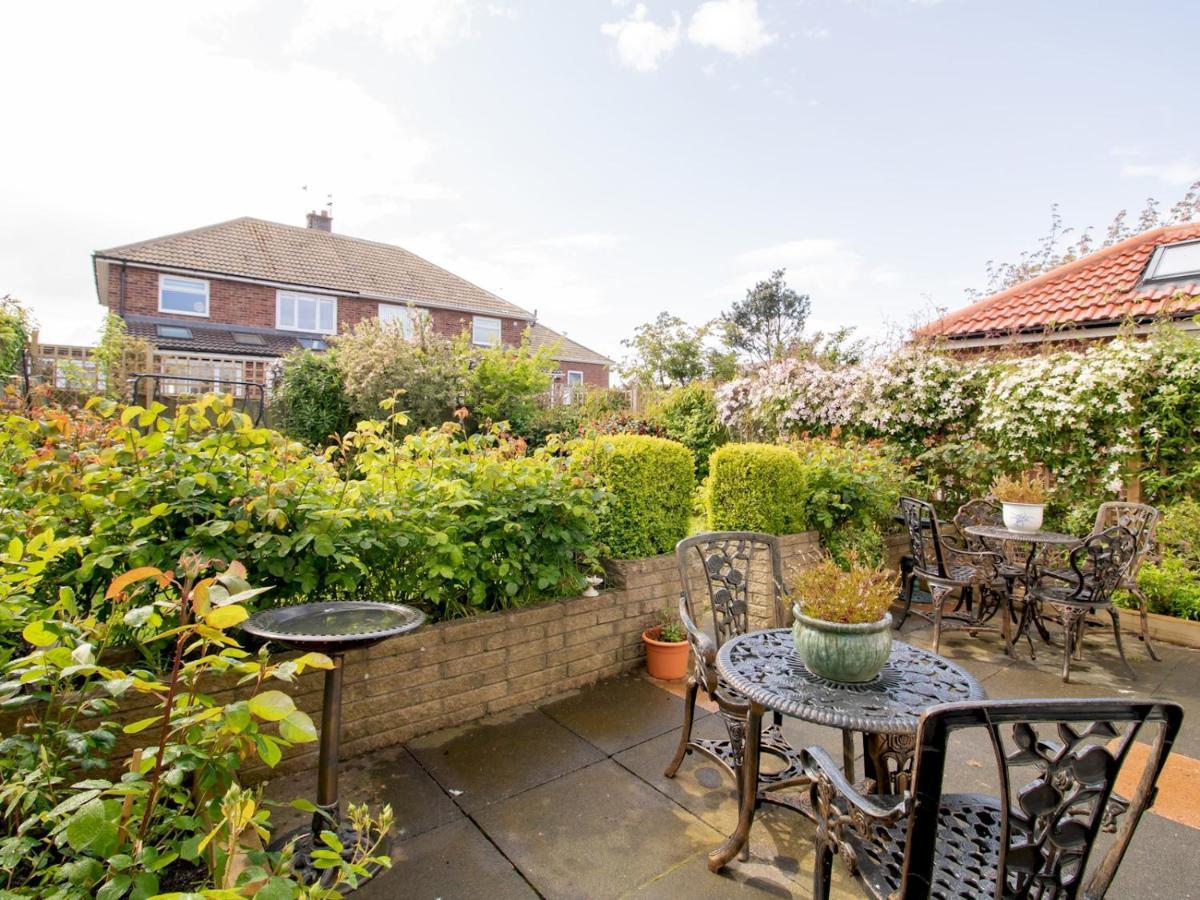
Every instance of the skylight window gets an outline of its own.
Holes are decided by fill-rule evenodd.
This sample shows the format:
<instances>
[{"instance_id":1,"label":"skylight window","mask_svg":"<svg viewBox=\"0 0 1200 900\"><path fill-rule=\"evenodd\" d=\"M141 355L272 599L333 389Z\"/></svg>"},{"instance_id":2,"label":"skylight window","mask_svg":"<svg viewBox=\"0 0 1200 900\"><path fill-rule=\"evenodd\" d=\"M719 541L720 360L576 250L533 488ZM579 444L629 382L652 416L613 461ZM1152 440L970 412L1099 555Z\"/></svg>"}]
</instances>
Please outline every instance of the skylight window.
<instances>
[{"instance_id":1,"label":"skylight window","mask_svg":"<svg viewBox=\"0 0 1200 900\"><path fill-rule=\"evenodd\" d=\"M241 345L254 346L262 346L265 342L261 335L252 333L240 333L236 332L232 334L233 342Z\"/></svg>"},{"instance_id":2,"label":"skylight window","mask_svg":"<svg viewBox=\"0 0 1200 900\"><path fill-rule=\"evenodd\" d=\"M317 338L296 338L299 344L306 349L315 350L322 350L326 349L326 343L324 340Z\"/></svg>"},{"instance_id":3,"label":"skylight window","mask_svg":"<svg viewBox=\"0 0 1200 900\"><path fill-rule=\"evenodd\" d=\"M1168 280L1200 274L1200 240L1163 246L1157 248L1149 264L1144 280L1148 281L1161 280Z\"/></svg>"},{"instance_id":4,"label":"skylight window","mask_svg":"<svg viewBox=\"0 0 1200 900\"><path fill-rule=\"evenodd\" d=\"M191 328L181 326L165 325L157 325L157 333L160 338L168 338L190 340L194 337Z\"/></svg>"}]
</instances>

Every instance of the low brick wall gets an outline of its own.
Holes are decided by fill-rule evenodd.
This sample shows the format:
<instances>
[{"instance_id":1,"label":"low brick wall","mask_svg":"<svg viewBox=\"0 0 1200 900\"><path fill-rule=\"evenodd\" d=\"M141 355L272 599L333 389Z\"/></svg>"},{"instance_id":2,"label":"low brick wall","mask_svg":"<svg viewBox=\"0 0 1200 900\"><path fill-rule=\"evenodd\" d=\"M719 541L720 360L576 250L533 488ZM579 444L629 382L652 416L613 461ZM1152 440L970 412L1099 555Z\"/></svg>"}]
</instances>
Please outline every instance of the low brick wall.
<instances>
[{"instance_id":1,"label":"low brick wall","mask_svg":"<svg viewBox=\"0 0 1200 900\"><path fill-rule=\"evenodd\" d=\"M596 597L579 597L441 623L345 656L341 756L349 757L406 741L429 732L466 723L516 706L533 703L643 665L642 631L656 622L659 610L677 608L680 584L674 553L650 558L606 562L606 588ZM277 681L270 686L287 692L299 706L319 722L324 672L311 669L290 686ZM764 588L769 584L765 566L756 566L751 577L751 628L770 627L775 623ZM820 543L815 532L782 537L785 569L815 557ZM316 765L316 743L293 747L272 774L307 769ZM230 679L207 683L204 690L224 705L246 692ZM121 707L120 720L130 723L153 715L155 703L142 697ZM133 738L122 736L112 757L116 762L127 758ZM247 780L268 774L262 766L245 770ZM711 626L711 614L704 610L701 626ZM137 741L145 744L146 732Z\"/></svg>"}]
</instances>

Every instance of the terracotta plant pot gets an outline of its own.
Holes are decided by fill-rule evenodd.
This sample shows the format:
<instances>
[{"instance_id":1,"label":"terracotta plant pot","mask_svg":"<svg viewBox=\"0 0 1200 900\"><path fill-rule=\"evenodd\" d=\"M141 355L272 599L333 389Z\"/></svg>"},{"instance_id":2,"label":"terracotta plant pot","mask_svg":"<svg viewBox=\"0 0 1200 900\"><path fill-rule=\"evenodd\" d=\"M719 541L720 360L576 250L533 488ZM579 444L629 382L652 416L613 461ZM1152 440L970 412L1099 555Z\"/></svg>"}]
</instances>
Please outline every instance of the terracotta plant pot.
<instances>
[{"instance_id":1,"label":"terracotta plant pot","mask_svg":"<svg viewBox=\"0 0 1200 900\"><path fill-rule=\"evenodd\" d=\"M891 648L891 614L887 614L877 622L860 624L841 624L811 618L802 614L794 607L793 637L797 653L809 671L823 678L842 683L862 683L872 681L889 659Z\"/></svg>"},{"instance_id":2,"label":"terracotta plant pot","mask_svg":"<svg viewBox=\"0 0 1200 900\"><path fill-rule=\"evenodd\" d=\"M1045 504L1018 503L1002 501L1002 515L1005 526L1013 531L1030 533L1039 531L1042 526Z\"/></svg>"},{"instance_id":3,"label":"terracotta plant pot","mask_svg":"<svg viewBox=\"0 0 1200 900\"><path fill-rule=\"evenodd\" d=\"M642 636L646 646L647 668L649 675L654 678L664 680L677 680L685 678L688 672L689 653L690 649L688 642L665 642L658 639L660 630L657 626L644 631Z\"/></svg>"}]
</instances>

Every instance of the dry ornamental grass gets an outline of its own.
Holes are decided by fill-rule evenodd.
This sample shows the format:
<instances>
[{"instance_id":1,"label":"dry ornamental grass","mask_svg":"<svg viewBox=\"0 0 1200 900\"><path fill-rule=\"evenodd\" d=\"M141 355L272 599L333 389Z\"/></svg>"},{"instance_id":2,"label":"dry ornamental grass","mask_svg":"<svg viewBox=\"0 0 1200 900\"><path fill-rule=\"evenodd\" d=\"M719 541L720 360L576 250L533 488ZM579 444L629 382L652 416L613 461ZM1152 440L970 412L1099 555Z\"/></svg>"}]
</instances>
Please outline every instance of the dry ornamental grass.
<instances>
[{"instance_id":1,"label":"dry ornamental grass","mask_svg":"<svg viewBox=\"0 0 1200 900\"><path fill-rule=\"evenodd\" d=\"M887 613L896 594L893 574L884 568L863 565L855 558L851 558L848 569L842 569L832 558L824 557L817 564L793 570L791 580L793 597L798 603L802 613L811 618L842 624L860 624L878 622Z\"/></svg>"}]
</instances>

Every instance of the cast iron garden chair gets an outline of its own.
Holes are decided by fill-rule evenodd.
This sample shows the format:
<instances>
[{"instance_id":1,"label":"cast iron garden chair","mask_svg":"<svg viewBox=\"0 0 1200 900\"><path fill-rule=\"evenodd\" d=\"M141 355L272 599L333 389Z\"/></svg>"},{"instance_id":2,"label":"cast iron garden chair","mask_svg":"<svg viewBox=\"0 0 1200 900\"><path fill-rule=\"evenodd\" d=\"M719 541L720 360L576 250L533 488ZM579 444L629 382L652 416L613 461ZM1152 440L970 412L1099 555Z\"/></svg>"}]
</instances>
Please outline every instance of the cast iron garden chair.
<instances>
[{"instance_id":1,"label":"cast iron garden chair","mask_svg":"<svg viewBox=\"0 0 1200 900\"><path fill-rule=\"evenodd\" d=\"M817 823L813 897L828 899L833 858L836 852L873 897L918 900L931 897L1007 900L1066 900L1104 897L1143 813L1154 803L1155 785L1181 725L1182 709L1176 703L1106 699L1050 699L954 703L935 707L924 714L917 734L912 787L899 797L864 796L848 783L837 764L821 748L811 747L803 754ZM946 757L951 733L968 728L990 738L998 779L997 795L944 793L946 768L964 763ZM1124 765L1141 770L1129 801L1112 791ZM1087 874L1088 859L1101 829L1117 833L1095 870ZM1152 745L1143 767L1130 752L1136 740Z\"/></svg>"},{"instance_id":2,"label":"cast iron garden chair","mask_svg":"<svg viewBox=\"0 0 1200 900\"><path fill-rule=\"evenodd\" d=\"M688 681L683 722L677 751L664 774L673 778L686 755L693 751L701 752L725 769L741 787L740 768L749 703L720 680L715 665L718 650L727 640L749 632L751 607L757 602L760 612L771 618L774 627L786 624L781 550L776 536L749 532L716 532L693 536L678 543L676 553L682 587L679 608L680 617L686 629L694 660L694 670ZM759 775L764 787L778 788L796 782L803 783L798 751L787 742L781 730L782 717L776 712L770 725L763 729L760 753L778 758L782 763L780 770ZM714 740L691 737L697 695L701 687L716 704L727 733L727 739ZM700 627L703 595L697 582L702 582L712 613L712 634Z\"/></svg>"},{"instance_id":3,"label":"cast iron garden chair","mask_svg":"<svg viewBox=\"0 0 1200 900\"><path fill-rule=\"evenodd\" d=\"M908 533L913 559L913 570L896 630L901 629L910 611L933 623L933 652L939 653L941 633L944 627L964 629L973 634L996 629L985 623L1002 606L999 629L1004 639L1006 651L1010 651L1010 599L998 571L1004 560L998 553L960 548L943 539L934 509L930 503L909 497L901 497L900 510ZM913 584L923 580L929 589L931 611L912 610ZM948 596L956 591L961 591L959 607L949 611L944 609ZM963 603L968 592L974 592L980 600L977 604Z\"/></svg>"},{"instance_id":4,"label":"cast iron garden chair","mask_svg":"<svg viewBox=\"0 0 1200 900\"><path fill-rule=\"evenodd\" d=\"M1111 501L1100 505L1093 530L1094 535L1114 526L1120 526L1129 530L1134 536L1136 543L1135 555L1119 587L1128 591L1138 599L1141 625L1141 639L1152 659L1160 659L1151 642L1148 625L1148 602L1137 581L1138 572L1153 548L1154 540L1160 517L1159 510L1147 504Z\"/></svg>"},{"instance_id":5,"label":"cast iron garden chair","mask_svg":"<svg viewBox=\"0 0 1200 900\"><path fill-rule=\"evenodd\" d=\"M1131 679L1136 677L1124 654L1118 614L1112 603L1112 593L1124 584L1137 553L1137 540L1131 531L1121 526L1114 526L1089 537L1070 552L1069 569L1048 569L1040 571L1030 590L1030 597L1044 608L1047 604L1052 606L1063 629L1064 651L1062 679L1068 683L1072 658L1082 658L1084 630L1090 625L1100 625L1090 618L1094 613L1107 612L1110 616L1115 642L1121 661Z\"/></svg>"}]
</instances>

